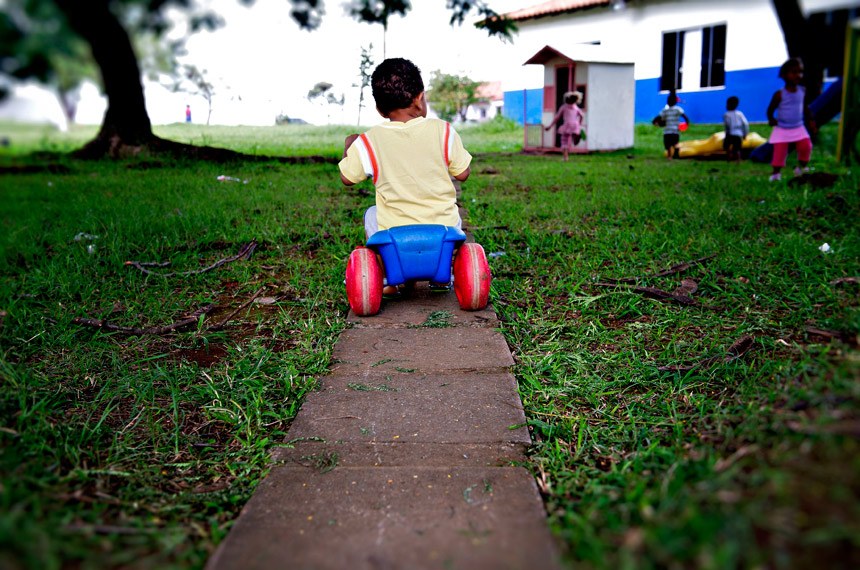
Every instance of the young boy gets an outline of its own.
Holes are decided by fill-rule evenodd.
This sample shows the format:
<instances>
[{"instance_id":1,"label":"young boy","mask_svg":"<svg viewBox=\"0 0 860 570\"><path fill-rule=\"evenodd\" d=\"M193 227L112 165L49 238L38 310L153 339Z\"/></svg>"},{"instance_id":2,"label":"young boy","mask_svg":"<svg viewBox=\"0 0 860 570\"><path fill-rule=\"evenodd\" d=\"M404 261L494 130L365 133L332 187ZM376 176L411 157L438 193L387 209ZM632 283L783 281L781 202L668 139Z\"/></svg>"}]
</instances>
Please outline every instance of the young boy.
<instances>
[{"instance_id":1,"label":"young boy","mask_svg":"<svg viewBox=\"0 0 860 570\"><path fill-rule=\"evenodd\" d=\"M663 140L668 159L678 158L679 150L678 144L680 139L679 130L680 118L684 118L689 126L690 121L682 108L677 106L678 98L674 91L667 96L667 104L663 109L651 122L655 125L663 127Z\"/></svg>"},{"instance_id":2,"label":"young boy","mask_svg":"<svg viewBox=\"0 0 860 570\"><path fill-rule=\"evenodd\" d=\"M749 133L749 125L747 119L741 111L737 110L739 103L739 97L732 96L727 99L726 106L727 110L723 117L725 136L723 145L727 155L727 161L735 161L740 163L741 157L742 142Z\"/></svg>"},{"instance_id":3,"label":"young boy","mask_svg":"<svg viewBox=\"0 0 860 570\"><path fill-rule=\"evenodd\" d=\"M471 156L465 149L459 136L447 122L437 119L426 119L427 107L423 82L419 70L411 61L400 58L391 58L383 61L372 74L371 85L378 113L389 121L378 125L361 135L352 134L346 138L343 157L339 164L342 183L350 186L371 177L376 189L376 205L369 207L364 216L365 233L368 238L377 231L410 224L438 224L460 228L461 222L456 201L456 190L450 177L464 182L470 174ZM386 287L382 292L388 296L396 293L396 287Z\"/></svg>"}]
</instances>

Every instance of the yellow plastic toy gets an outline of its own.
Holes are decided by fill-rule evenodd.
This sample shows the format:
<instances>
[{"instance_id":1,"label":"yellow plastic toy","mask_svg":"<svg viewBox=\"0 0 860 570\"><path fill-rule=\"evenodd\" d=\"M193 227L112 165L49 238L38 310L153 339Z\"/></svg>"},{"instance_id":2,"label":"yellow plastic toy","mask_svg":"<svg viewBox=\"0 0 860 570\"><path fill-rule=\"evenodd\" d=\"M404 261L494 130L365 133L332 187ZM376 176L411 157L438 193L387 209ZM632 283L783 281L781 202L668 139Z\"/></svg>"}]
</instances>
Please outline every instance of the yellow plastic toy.
<instances>
[{"instance_id":1,"label":"yellow plastic toy","mask_svg":"<svg viewBox=\"0 0 860 570\"><path fill-rule=\"evenodd\" d=\"M679 142L679 158L686 158L719 155L724 155L723 142L725 138L725 131L720 131L712 135L707 139L683 141ZM742 145L742 149L751 150L767 142L766 139L754 132L750 132L743 141Z\"/></svg>"}]
</instances>

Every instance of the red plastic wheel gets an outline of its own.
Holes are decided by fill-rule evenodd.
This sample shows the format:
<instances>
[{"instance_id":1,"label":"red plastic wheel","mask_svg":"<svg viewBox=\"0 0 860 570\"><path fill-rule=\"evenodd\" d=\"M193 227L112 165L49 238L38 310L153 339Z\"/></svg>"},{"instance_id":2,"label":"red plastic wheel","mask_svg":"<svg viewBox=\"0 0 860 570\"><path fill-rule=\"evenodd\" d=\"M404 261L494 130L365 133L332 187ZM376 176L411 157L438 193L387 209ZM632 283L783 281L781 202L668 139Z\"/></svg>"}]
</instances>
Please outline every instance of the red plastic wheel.
<instances>
[{"instance_id":1,"label":"red plastic wheel","mask_svg":"<svg viewBox=\"0 0 860 570\"><path fill-rule=\"evenodd\" d=\"M346 284L347 296L350 307L357 316L371 316L377 314L381 306L383 283L383 273L373 250L365 247L358 247L350 254L346 269Z\"/></svg>"},{"instance_id":2,"label":"red plastic wheel","mask_svg":"<svg viewBox=\"0 0 860 570\"><path fill-rule=\"evenodd\" d=\"M475 243L465 243L459 248L454 261L454 288L461 310L480 310L486 307L488 302L491 279L491 275L487 259L483 247Z\"/></svg>"}]
</instances>

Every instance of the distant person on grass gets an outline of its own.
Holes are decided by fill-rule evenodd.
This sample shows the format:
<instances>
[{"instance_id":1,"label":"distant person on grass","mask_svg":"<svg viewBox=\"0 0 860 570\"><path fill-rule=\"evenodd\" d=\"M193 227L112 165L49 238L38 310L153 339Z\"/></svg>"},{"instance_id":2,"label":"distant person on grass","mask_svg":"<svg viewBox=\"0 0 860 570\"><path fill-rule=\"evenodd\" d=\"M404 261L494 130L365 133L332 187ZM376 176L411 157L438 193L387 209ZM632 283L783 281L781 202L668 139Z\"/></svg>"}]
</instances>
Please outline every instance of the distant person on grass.
<instances>
[{"instance_id":1,"label":"distant person on grass","mask_svg":"<svg viewBox=\"0 0 860 570\"><path fill-rule=\"evenodd\" d=\"M811 130L815 133L816 127L811 111L805 101L805 88L799 84L803 78L803 62L798 58L791 58L782 65L779 71L779 76L785 83L784 87L774 93L767 109L768 122L773 128L769 140L773 146L772 171L769 181L781 181L781 169L785 166L790 142L795 144L799 165L793 170L796 177L809 170L808 165L811 157L812 145L810 134L805 125L809 124Z\"/></svg>"},{"instance_id":2,"label":"distant person on grass","mask_svg":"<svg viewBox=\"0 0 860 570\"><path fill-rule=\"evenodd\" d=\"M557 130L561 137L561 146L563 150L564 161L568 161L569 151L573 149L573 146L578 145L582 138L582 123L584 119L584 114L579 105L582 101L582 93L578 92L567 92L564 96L564 103L559 108L550 125L546 126L544 130L548 131L561 120L562 124Z\"/></svg>"},{"instance_id":3,"label":"distant person on grass","mask_svg":"<svg viewBox=\"0 0 860 570\"><path fill-rule=\"evenodd\" d=\"M364 217L366 239L380 230L411 224L438 224L460 228L462 224L456 202L456 190L451 178L464 182L470 174L471 156L465 149L459 136L449 123L438 119L428 119L424 86L419 70L411 61L400 58L390 58L383 61L374 71L371 78L372 91L379 114L389 120L372 128L364 134L352 134L346 137L343 156L339 166L342 182L349 187L371 177L376 189L376 204L366 210ZM398 295L397 287L387 286L382 291L386 297ZM447 290L448 284L431 284L431 290Z\"/></svg>"},{"instance_id":4,"label":"distant person on grass","mask_svg":"<svg viewBox=\"0 0 860 570\"><path fill-rule=\"evenodd\" d=\"M726 106L727 111L723 116L725 135L723 146L727 157L727 161L735 161L739 163L741 159L741 153L743 141L749 133L749 124L744 114L738 109L739 103L739 98L735 96L731 96L727 99Z\"/></svg>"},{"instance_id":5,"label":"distant person on grass","mask_svg":"<svg viewBox=\"0 0 860 570\"><path fill-rule=\"evenodd\" d=\"M667 104L656 117L652 120L652 124L663 127L663 141L666 152L667 158L671 160L679 157L679 147L680 135L679 131L680 119L683 118L689 126L690 120L681 107L677 105L678 98L674 91L667 96Z\"/></svg>"}]
</instances>

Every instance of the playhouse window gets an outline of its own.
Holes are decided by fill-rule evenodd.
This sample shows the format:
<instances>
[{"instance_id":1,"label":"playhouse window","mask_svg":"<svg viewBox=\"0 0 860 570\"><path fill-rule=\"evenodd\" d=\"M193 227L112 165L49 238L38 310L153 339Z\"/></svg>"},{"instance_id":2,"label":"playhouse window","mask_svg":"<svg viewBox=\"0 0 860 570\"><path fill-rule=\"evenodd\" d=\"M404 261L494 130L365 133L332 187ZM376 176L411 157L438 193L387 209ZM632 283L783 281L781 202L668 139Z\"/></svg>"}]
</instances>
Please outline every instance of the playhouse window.
<instances>
[{"instance_id":1,"label":"playhouse window","mask_svg":"<svg viewBox=\"0 0 860 570\"><path fill-rule=\"evenodd\" d=\"M660 85L661 91L718 87L725 85L726 24L720 24L701 28L678 31L664 32L663 37L662 72ZM695 84L697 77L699 85Z\"/></svg>"}]
</instances>

